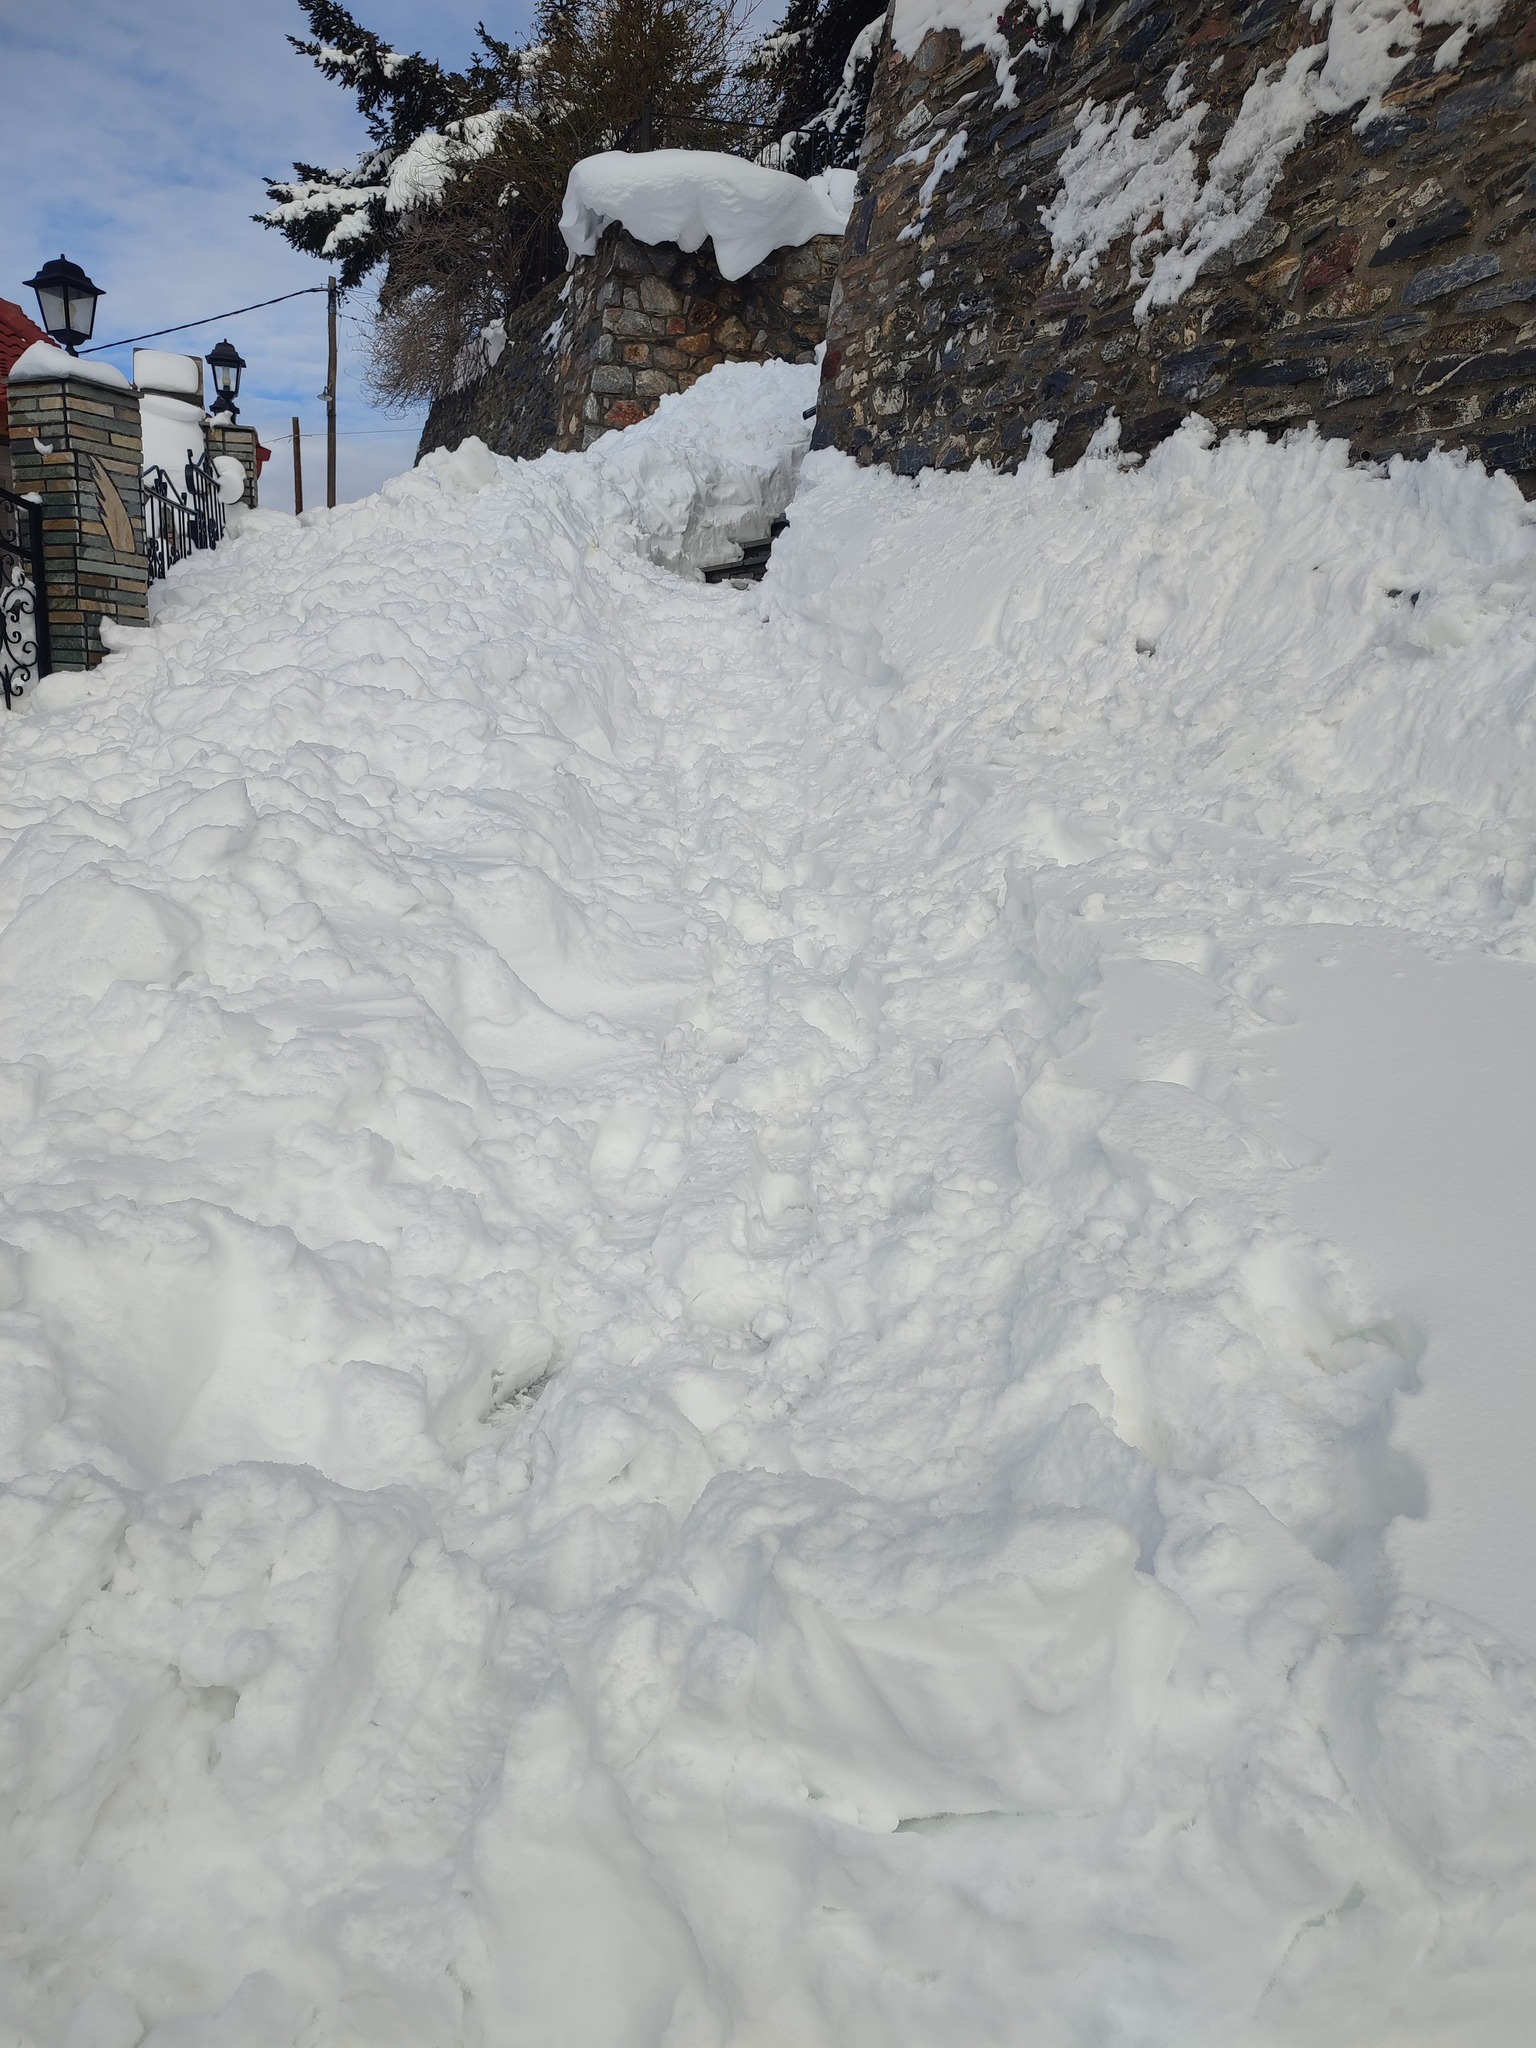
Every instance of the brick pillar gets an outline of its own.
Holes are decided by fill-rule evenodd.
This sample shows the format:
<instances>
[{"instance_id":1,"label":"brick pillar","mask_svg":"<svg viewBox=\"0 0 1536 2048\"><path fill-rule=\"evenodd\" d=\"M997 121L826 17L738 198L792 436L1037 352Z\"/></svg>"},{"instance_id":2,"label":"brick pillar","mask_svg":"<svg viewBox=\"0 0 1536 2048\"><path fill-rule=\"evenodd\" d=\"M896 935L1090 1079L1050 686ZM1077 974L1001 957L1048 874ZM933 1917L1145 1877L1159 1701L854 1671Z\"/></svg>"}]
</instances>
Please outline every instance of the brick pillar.
<instances>
[{"instance_id":1,"label":"brick pillar","mask_svg":"<svg viewBox=\"0 0 1536 2048\"><path fill-rule=\"evenodd\" d=\"M213 415L207 429L207 442L210 459L226 455L240 462L245 472L246 482L243 502L254 509L259 500L258 436L254 429L236 424L223 424L219 416Z\"/></svg>"},{"instance_id":2,"label":"brick pillar","mask_svg":"<svg viewBox=\"0 0 1536 2048\"><path fill-rule=\"evenodd\" d=\"M53 668L60 671L94 668L104 654L99 627L103 616L141 624L147 616L148 567L144 547L141 477L142 439L137 393L129 386L66 372L57 375L13 377L8 384L10 440L16 492L41 496Z\"/></svg>"}]
</instances>

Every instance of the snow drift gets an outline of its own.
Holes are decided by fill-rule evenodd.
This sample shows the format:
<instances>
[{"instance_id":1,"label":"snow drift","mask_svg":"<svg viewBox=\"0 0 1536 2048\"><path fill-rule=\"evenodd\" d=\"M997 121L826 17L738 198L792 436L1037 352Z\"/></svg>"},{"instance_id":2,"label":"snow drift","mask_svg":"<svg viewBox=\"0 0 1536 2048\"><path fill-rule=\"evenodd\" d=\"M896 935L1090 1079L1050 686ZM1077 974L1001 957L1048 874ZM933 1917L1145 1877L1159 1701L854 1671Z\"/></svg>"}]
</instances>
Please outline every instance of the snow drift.
<instances>
[{"instance_id":1,"label":"snow drift","mask_svg":"<svg viewBox=\"0 0 1536 2048\"><path fill-rule=\"evenodd\" d=\"M1440 460L1378 476L1313 438L1211 445L1196 422L1134 470L1105 442L1074 472L902 479L813 456L761 591L692 578L700 538L776 510L800 466L814 368L722 370L588 455L510 464L472 443L336 513L241 516L230 545L173 573L155 620L88 678L53 678L0 749L0 1175L0 1685L0 2036L29 2048L778 2047L1515 2043L1536 1989L1536 1683L1513 1648L1397 1587L1381 1532L1424 1495L1392 1432L1423 1341L1286 1207L1309 1144L1257 1108L1242 1048L1276 1008L1267 935L1297 922L1375 923L1531 960L1533 535L1515 487ZM1172 962L1209 993L1228 1051L1113 1091L1073 1078L1106 959Z\"/></svg>"},{"instance_id":2,"label":"snow drift","mask_svg":"<svg viewBox=\"0 0 1536 2048\"><path fill-rule=\"evenodd\" d=\"M613 150L580 161L569 174L560 227L572 257L592 256L606 227L617 222L642 243L674 243L690 253L710 239L720 275L730 281L745 276L777 248L801 245L819 235L842 235L852 206L855 172L827 170L808 180L727 154L680 149L661 149L639 154Z\"/></svg>"}]
</instances>

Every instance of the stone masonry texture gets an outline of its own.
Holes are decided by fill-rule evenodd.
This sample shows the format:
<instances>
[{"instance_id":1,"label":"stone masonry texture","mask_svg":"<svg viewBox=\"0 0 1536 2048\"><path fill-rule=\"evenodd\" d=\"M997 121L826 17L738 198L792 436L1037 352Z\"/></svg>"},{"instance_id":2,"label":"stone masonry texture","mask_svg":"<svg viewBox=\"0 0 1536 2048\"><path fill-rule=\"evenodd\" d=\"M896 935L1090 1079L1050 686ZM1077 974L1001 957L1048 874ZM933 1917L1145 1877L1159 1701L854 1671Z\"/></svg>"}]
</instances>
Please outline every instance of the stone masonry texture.
<instances>
[{"instance_id":1,"label":"stone masonry texture","mask_svg":"<svg viewBox=\"0 0 1536 2048\"><path fill-rule=\"evenodd\" d=\"M545 346L545 338L560 315L563 280L550 285L514 312L506 321L507 342L495 365L478 378L432 401L415 459L439 447L454 448L470 436L480 437L498 455L535 458L554 445L556 428L556 359L553 345Z\"/></svg>"},{"instance_id":2,"label":"stone masonry texture","mask_svg":"<svg viewBox=\"0 0 1536 2048\"><path fill-rule=\"evenodd\" d=\"M571 273L557 368L557 448L579 451L607 432L631 424L652 412L664 394L686 389L707 371L723 361L810 360L823 337L842 242L835 236L818 237L800 247L780 248L738 281L723 280L708 246L689 254L672 244L646 245L615 225L605 232L593 257L578 260Z\"/></svg>"},{"instance_id":3,"label":"stone masonry texture","mask_svg":"<svg viewBox=\"0 0 1536 2048\"><path fill-rule=\"evenodd\" d=\"M1056 421L1052 460L1074 462L1112 411L1121 419L1121 447L1144 453L1196 410L1222 430L1314 423L1365 459L1462 447L1536 495L1536 3L1510 0L1493 30L1470 40L1444 71L1434 66L1448 27L1424 29L1416 57L1396 76L1381 117L1357 133L1358 109L1314 124L1286 164L1265 216L1240 244L1210 261L1179 302L1137 323L1128 238L1110 248L1083 289L1063 289L1040 216L1059 188L1058 164L1085 103L1137 102L1149 127L1168 115L1164 94L1178 66L1187 95L1211 103L1199 147L1208 162L1254 77L1327 31L1291 0L1213 6L1210 0L1090 0L1071 32L1013 7L1001 19L1017 56L1018 105L1001 107L992 57L935 31L907 61L887 43L881 58L824 358L816 441L911 474L924 466L1018 465L1037 420ZM965 128L965 152L922 206L920 189L943 137Z\"/></svg>"},{"instance_id":4,"label":"stone masonry texture","mask_svg":"<svg viewBox=\"0 0 1536 2048\"><path fill-rule=\"evenodd\" d=\"M102 616L142 624L147 612L148 570L144 549L141 484L142 444L138 394L69 377L41 382L12 383L9 389L9 430L16 491L42 498L45 565L54 668L80 670L96 666L105 651L99 634ZM125 514L130 548L117 546L111 530Z\"/></svg>"}]
</instances>

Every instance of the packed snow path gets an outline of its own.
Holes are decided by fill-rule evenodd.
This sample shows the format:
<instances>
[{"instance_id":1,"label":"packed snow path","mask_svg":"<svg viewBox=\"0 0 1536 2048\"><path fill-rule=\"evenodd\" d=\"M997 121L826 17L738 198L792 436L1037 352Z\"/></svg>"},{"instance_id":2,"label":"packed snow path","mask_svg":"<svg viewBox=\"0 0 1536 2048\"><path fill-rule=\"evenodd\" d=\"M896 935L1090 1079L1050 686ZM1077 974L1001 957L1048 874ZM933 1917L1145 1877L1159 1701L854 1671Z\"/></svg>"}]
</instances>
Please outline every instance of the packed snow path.
<instances>
[{"instance_id":1,"label":"packed snow path","mask_svg":"<svg viewBox=\"0 0 1536 2048\"><path fill-rule=\"evenodd\" d=\"M1536 1682L1514 1648L1399 1587L1383 1536L1426 1487L1393 1435L1425 1338L1294 1214L1319 1146L1261 1106L1283 933L1385 925L1425 949L1530 960L1535 535L1513 487L1441 463L1374 478L1315 441L1206 447L1193 427L1135 471L1104 451L1071 473L903 480L814 457L761 590L709 588L678 573L790 497L815 371L735 366L586 457L510 465L471 445L337 514L262 518L171 581L157 622L86 680L56 679L0 735L1 1219L0 2043L13 2048L999 2048L1517 2043L1536 1993ZM1202 1043L1128 1080L1095 1067L1093 1025L1128 963L1202 1005Z\"/></svg>"}]
</instances>

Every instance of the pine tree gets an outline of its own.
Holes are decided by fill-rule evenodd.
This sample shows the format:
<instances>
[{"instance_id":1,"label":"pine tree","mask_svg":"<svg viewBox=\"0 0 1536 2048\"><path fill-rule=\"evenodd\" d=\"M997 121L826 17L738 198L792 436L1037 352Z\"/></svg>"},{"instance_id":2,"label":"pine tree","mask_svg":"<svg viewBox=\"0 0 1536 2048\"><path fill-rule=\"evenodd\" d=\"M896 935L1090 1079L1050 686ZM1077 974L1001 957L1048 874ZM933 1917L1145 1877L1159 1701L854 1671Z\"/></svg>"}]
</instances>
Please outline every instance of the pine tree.
<instances>
[{"instance_id":1,"label":"pine tree","mask_svg":"<svg viewBox=\"0 0 1536 2048\"><path fill-rule=\"evenodd\" d=\"M289 36L291 47L314 62L324 75L352 92L367 124L372 144L350 168L337 170L295 162L293 181L267 180L271 210L255 218L279 229L296 249L318 257L338 259L343 287L355 286L389 255L391 224L386 202L388 174L408 148L429 131L442 130L493 105L502 87L498 72L501 47L483 36L488 57L476 60L465 73L452 73L420 54L399 52L362 26L338 0L298 0L314 33L312 39Z\"/></svg>"},{"instance_id":2,"label":"pine tree","mask_svg":"<svg viewBox=\"0 0 1536 2048\"><path fill-rule=\"evenodd\" d=\"M791 0L780 26L759 44L755 63L776 99L775 125L780 135L775 156L781 167L806 177L828 167L853 167L857 162L885 12L872 0Z\"/></svg>"},{"instance_id":3,"label":"pine tree","mask_svg":"<svg viewBox=\"0 0 1536 2048\"><path fill-rule=\"evenodd\" d=\"M638 141L759 153L769 97L762 79L743 70L740 0L540 0L531 42L519 47L479 29L479 49L462 72L391 48L333 0L300 0L315 34L293 46L356 96L372 145L348 171L297 164L293 181L268 181L271 209L258 217L304 251L338 263L348 288L383 266L373 354L374 386L386 401L406 402L447 389L474 355L480 330L526 301L563 270L566 254L558 225L568 172L584 156Z\"/></svg>"}]
</instances>

